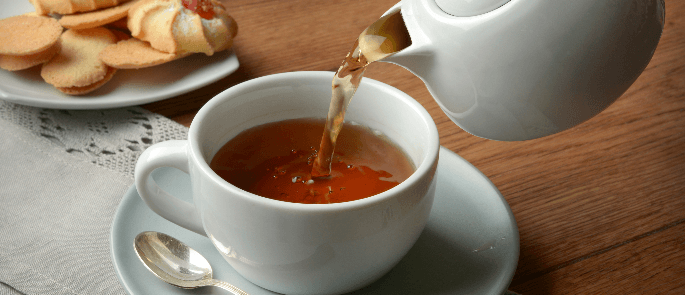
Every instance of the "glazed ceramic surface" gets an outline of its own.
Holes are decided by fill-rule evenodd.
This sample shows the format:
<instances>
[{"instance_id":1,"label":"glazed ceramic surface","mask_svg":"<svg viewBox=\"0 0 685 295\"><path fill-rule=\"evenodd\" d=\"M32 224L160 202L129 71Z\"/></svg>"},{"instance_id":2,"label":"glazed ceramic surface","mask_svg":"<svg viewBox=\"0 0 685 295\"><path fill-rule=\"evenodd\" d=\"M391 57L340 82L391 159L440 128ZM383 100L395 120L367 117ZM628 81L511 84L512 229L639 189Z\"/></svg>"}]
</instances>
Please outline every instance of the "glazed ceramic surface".
<instances>
[{"instance_id":1,"label":"glazed ceramic surface","mask_svg":"<svg viewBox=\"0 0 685 295\"><path fill-rule=\"evenodd\" d=\"M446 148L441 146L436 174L437 182L434 203L426 226L415 244L405 256L390 272L374 283L347 295L381 295L414 294L436 295L445 294L462 294L481 295L504 294L516 270L519 252L519 239L516 221L504 197L486 176L467 161ZM213 288L205 288L198 290L185 290L170 285L158 279L141 263L133 250L132 240L142 231L157 231L171 235L190 245L208 259L212 266L215 278L231 283L251 295L274 295L278 294L254 285L239 274L228 264L207 238L173 224L153 212L143 203L134 185L123 196L112 223L111 238L111 251L114 268L127 293L131 295L162 294L166 295L209 294L226 295L226 291ZM155 170L152 175L161 188L184 200L192 201L191 185L188 175L176 169L166 167Z\"/></svg>"},{"instance_id":2,"label":"glazed ceramic surface","mask_svg":"<svg viewBox=\"0 0 685 295\"><path fill-rule=\"evenodd\" d=\"M208 236L216 248L235 270L253 283L272 291L289 294L338 294L358 289L371 283L389 271L411 248L425 225L433 202L436 182L434 177L438 160L439 140L436 126L424 108L409 96L389 86L367 78L363 81L349 107L345 120L358 123L383 133L404 149L417 168L413 175L391 190L365 199L338 204L300 204L277 201L250 194L226 182L210 169L208 163L223 144L242 131L264 123L302 117L325 117L330 99L332 72L294 72L261 77L230 88L209 101L198 113L191 125L187 141L170 141L153 145L142 154L136 167L136 187L143 200L157 214L183 227ZM149 175L153 170L163 166L175 167L190 174L193 203L187 203L161 190Z\"/></svg>"},{"instance_id":3,"label":"glazed ceramic surface","mask_svg":"<svg viewBox=\"0 0 685 295\"><path fill-rule=\"evenodd\" d=\"M400 9L412 41L413 45L385 60L401 65L420 77L443 110L454 122L466 131L477 136L497 140L523 140L537 138L556 133L580 124L605 109L627 90L648 64L658 43L664 24L664 0L632 0L620 1L574 0L447 1L425 0L403 0L388 12Z\"/></svg>"},{"instance_id":4,"label":"glazed ceramic surface","mask_svg":"<svg viewBox=\"0 0 685 295\"><path fill-rule=\"evenodd\" d=\"M477 15L489 12L501 6L510 0L481 0L477 1L469 0L435 0L436 3L441 10L451 15L456 16L464 17Z\"/></svg>"}]
</instances>

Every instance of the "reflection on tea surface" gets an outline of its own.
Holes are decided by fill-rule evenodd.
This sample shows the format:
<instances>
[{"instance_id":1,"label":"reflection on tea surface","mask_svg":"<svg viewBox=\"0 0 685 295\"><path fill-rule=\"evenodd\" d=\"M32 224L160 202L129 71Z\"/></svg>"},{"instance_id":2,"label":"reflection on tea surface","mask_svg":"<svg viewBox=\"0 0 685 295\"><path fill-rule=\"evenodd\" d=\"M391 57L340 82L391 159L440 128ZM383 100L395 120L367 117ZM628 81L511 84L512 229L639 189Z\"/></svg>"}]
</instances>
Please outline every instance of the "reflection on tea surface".
<instances>
[{"instance_id":1,"label":"reflection on tea surface","mask_svg":"<svg viewBox=\"0 0 685 295\"><path fill-rule=\"evenodd\" d=\"M295 119L265 124L247 130L232 139L219 150L210 163L210 167L221 177L237 187L260 196L288 202L316 204L321 203L336 203L350 201L368 197L385 191L395 186L410 176L414 170L413 164L401 149L384 136L359 125L349 124L339 134L340 141L333 156L331 173L328 177L312 179L311 172L313 161L317 154L315 147L319 140L324 126L324 119Z\"/></svg>"}]
</instances>

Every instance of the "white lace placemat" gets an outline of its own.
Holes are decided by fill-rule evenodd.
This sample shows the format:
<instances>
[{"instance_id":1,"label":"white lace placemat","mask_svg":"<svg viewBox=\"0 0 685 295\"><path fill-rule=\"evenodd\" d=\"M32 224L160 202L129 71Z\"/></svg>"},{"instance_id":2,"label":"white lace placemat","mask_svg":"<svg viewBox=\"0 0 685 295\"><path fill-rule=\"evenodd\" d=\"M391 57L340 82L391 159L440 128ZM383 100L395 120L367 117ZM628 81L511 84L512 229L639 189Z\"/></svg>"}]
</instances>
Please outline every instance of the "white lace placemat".
<instances>
[{"instance_id":1,"label":"white lace placemat","mask_svg":"<svg viewBox=\"0 0 685 295\"><path fill-rule=\"evenodd\" d=\"M133 183L135 162L144 149L155 143L172 139L187 139L187 128L164 117L137 107L92 111L53 110L29 107L0 101L0 294L126 294L116 276L111 261L109 238L112 219L122 197Z\"/></svg>"},{"instance_id":2,"label":"white lace placemat","mask_svg":"<svg viewBox=\"0 0 685 295\"><path fill-rule=\"evenodd\" d=\"M0 118L22 127L34 134L51 141L62 148L67 153L113 171L119 172L132 177L136 160L143 150L154 143L172 139L185 139L187 135L187 128L160 115L150 112L138 107L91 111L65 110L43 109L14 104L0 100Z\"/></svg>"}]
</instances>

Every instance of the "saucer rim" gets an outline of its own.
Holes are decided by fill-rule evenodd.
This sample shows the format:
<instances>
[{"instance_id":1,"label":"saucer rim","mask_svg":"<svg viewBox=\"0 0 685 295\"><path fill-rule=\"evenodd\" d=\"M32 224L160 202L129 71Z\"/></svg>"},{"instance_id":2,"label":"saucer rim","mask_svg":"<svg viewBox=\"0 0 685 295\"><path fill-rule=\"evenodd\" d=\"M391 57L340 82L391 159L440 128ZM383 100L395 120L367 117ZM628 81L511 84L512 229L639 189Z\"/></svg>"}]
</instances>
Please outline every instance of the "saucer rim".
<instances>
[{"instance_id":1,"label":"saucer rim","mask_svg":"<svg viewBox=\"0 0 685 295\"><path fill-rule=\"evenodd\" d=\"M510 253L507 256L511 261L504 261L503 266L500 270L500 276L502 279L492 284L490 290L495 290L500 294L504 294L512 280L517 266L520 253L520 238L516 221L509 205L504 197L492 182L492 181L473 165L454 152L440 145L438 172L435 177L440 177L440 162L453 160L472 169L470 173L484 181L488 188L500 198L494 201L501 202L507 217L508 225L511 232L511 242L507 243L513 248L505 250ZM126 218L125 207L137 199L141 206L144 204L140 198L134 185L132 185L123 196L121 201L115 212L110 230L110 254L116 275L126 292L133 295L140 294L145 294L144 290L135 290L124 277L125 269L121 264L124 264L123 257L119 257L116 252L119 244L126 244L122 242L118 243L122 225L119 224ZM436 199L441 197L436 187ZM268 290L262 289L266 294L270 294ZM230 267L227 262L224 267ZM133 240L129 245L133 246ZM440 187L440 181L437 186Z\"/></svg>"}]
</instances>

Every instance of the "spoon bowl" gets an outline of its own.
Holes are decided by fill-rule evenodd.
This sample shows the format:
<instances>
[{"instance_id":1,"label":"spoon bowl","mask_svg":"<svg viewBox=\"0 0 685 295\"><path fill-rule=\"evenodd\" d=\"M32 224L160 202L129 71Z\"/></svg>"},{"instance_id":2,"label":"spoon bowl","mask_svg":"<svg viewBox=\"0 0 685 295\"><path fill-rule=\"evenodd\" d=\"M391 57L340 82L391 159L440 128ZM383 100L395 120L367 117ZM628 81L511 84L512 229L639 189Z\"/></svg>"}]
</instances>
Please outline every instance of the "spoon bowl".
<instances>
[{"instance_id":1,"label":"spoon bowl","mask_svg":"<svg viewBox=\"0 0 685 295\"><path fill-rule=\"evenodd\" d=\"M212 269L210 264L201 254L182 242L168 235L162 233L150 231L146 231L137 235L134 240L134 248L138 257L149 270L155 275L164 281L174 286L187 289L191 289L206 286L214 286L219 287L231 292L236 295L247 295L247 293L228 283L216 280L212 278Z\"/></svg>"}]
</instances>

